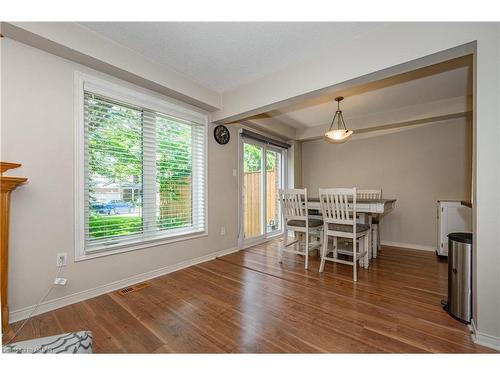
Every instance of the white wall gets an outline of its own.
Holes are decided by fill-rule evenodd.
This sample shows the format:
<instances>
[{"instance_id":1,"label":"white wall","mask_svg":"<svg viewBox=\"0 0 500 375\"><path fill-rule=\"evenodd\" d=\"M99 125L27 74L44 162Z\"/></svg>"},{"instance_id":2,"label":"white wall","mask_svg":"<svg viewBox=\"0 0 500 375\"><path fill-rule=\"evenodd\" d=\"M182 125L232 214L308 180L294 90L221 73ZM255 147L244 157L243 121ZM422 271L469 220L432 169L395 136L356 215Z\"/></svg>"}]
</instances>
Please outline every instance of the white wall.
<instances>
[{"instance_id":1,"label":"white wall","mask_svg":"<svg viewBox=\"0 0 500 375\"><path fill-rule=\"evenodd\" d=\"M266 77L231 92L223 93L222 110L215 114L214 120L229 119L236 120L242 118L242 114L261 113L264 107L267 112L284 104L288 100L313 91L327 89L352 79L381 70L387 73L393 72L389 68L402 64L409 68L408 62L418 59L419 63L432 62L426 56L467 43L476 42L475 60L473 153L474 157L474 230L476 234L474 241L474 311L474 319L477 331L500 341L500 216L500 201L498 197L500 177L500 149L499 112L500 108L499 23L430 23L426 24L412 23L393 23L369 35L358 38L347 45L342 54L323 58L314 57L310 62L291 67L270 77ZM35 63L20 61L21 66L30 65L26 72L14 68L20 77L20 86L23 90L15 88L12 82L17 99L2 97L2 104L31 96L32 91L40 92L37 81L56 85L61 79L52 82L37 68ZM62 126L61 134L67 142L68 136L63 129L70 124L65 113L66 120L58 120L58 126L53 125L51 120L42 116L43 121L36 121L31 117L30 127L40 122L58 129ZM2 114L2 118L8 118L16 123L8 125L11 133L14 126L24 127L24 117L30 117L24 108L17 116ZM48 97L42 101L34 100L31 110L35 117L44 110L36 107L36 103L48 102ZM6 156L13 160L20 153L12 147ZM59 148L66 150L67 145L55 145L53 141L48 143L57 153ZM69 168L67 162L56 159L57 165ZM34 143L32 134L28 134L28 144ZM23 138L15 135L15 140L22 144ZM22 76L28 76L33 80L29 82ZM222 158L222 162L230 162L227 158ZM69 110L58 106L62 112ZM31 133L43 132L30 129ZM21 127L20 134L27 131ZM18 230L17 235L25 233ZM71 182L66 178L63 183Z\"/></svg>"},{"instance_id":2,"label":"white wall","mask_svg":"<svg viewBox=\"0 0 500 375\"><path fill-rule=\"evenodd\" d=\"M436 249L437 226L436 211L436 203L438 199L471 200L472 146L472 127L470 122L463 118L405 129L374 137L359 139L353 139L343 144L334 145L322 140L304 142L302 149L302 184L308 188L311 196L318 195L318 187L335 187L382 188L384 197L397 199L396 209L384 217L381 226L381 240L403 244L417 248Z\"/></svg>"},{"instance_id":3,"label":"white wall","mask_svg":"<svg viewBox=\"0 0 500 375\"><path fill-rule=\"evenodd\" d=\"M23 163L22 167L9 173L28 177L28 183L18 188L12 195L10 236L9 285L10 310L14 312L35 304L53 281L56 271L55 262L56 252L68 252L69 259L63 275L70 280L65 288L57 288L48 299L54 299L95 288L140 274L237 246L237 199L238 179L232 175L232 169L237 167L237 128L230 127L232 139L228 145L222 146L215 143L212 136L213 130L212 125L208 132L208 212L209 236L156 247L74 263L73 190L74 163L73 148L75 125L73 109L74 84L74 74L76 70L94 74L99 74L69 61L2 37L1 83L2 95L1 160ZM226 236L220 236L220 226L226 226Z\"/></svg>"},{"instance_id":4,"label":"white wall","mask_svg":"<svg viewBox=\"0 0 500 375\"><path fill-rule=\"evenodd\" d=\"M457 23L437 22L433 23L394 23L348 42L339 55L337 50L326 52L324 56L313 56L310 61L290 66L284 70L222 94L222 109L214 113L214 121L221 120L237 121L242 116L248 116L282 107L312 95L342 89L344 82L375 73L377 78L436 62L433 55L438 53L441 57L451 58L444 51L473 42L477 43L474 53L474 87L473 122L474 190L473 195L474 247L473 298L474 302L473 319L481 341L492 339L500 348L500 201L498 193L500 189L500 133L499 129L500 89L499 53L500 49L499 23Z\"/></svg>"}]
</instances>

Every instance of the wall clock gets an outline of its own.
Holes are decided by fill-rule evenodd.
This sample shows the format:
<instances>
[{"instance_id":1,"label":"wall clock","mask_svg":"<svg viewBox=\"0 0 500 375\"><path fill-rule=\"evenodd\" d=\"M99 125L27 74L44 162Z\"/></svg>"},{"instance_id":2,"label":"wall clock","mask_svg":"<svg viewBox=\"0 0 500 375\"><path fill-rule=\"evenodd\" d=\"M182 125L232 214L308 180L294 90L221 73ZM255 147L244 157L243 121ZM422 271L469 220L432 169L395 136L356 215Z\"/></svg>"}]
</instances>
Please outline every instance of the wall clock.
<instances>
[{"instance_id":1,"label":"wall clock","mask_svg":"<svg viewBox=\"0 0 500 375\"><path fill-rule=\"evenodd\" d=\"M230 139L230 133L226 126L222 125L219 125L214 128L214 137L218 144L224 145L228 143Z\"/></svg>"}]
</instances>

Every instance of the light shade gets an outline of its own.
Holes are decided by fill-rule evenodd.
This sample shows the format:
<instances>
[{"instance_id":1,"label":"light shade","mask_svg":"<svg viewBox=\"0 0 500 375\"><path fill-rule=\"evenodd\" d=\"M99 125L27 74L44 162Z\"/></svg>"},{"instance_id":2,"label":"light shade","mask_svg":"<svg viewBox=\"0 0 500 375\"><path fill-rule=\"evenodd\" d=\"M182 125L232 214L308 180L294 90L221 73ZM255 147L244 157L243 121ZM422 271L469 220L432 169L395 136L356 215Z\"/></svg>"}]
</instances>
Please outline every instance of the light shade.
<instances>
[{"instance_id":1,"label":"light shade","mask_svg":"<svg viewBox=\"0 0 500 375\"><path fill-rule=\"evenodd\" d=\"M339 129L334 129L336 130L331 130L326 132L325 135L328 139L334 142L340 142L338 143L345 141L349 136L353 134L353 130Z\"/></svg>"},{"instance_id":2,"label":"light shade","mask_svg":"<svg viewBox=\"0 0 500 375\"><path fill-rule=\"evenodd\" d=\"M329 128L327 132L324 134L327 141L334 143L340 143L344 142L353 134L353 130L348 130L345 124L342 113L340 109L340 103L345 97L340 96L335 98L338 106Z\"/></svg>"}]
</instances>

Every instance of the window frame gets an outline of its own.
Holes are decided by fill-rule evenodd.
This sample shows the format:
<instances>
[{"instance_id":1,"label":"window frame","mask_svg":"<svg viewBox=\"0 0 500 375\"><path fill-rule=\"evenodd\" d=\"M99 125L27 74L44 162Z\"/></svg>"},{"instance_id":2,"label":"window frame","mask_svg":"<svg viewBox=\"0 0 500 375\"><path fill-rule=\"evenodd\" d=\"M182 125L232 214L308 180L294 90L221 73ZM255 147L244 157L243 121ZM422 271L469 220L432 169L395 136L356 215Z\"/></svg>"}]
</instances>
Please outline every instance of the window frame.
<instances>
[{"instance_id":1,"label":"window frame","mask_svg":"<svg viewBox=\"0 0 500 375\"><path fill-rule=\"evenodd\" d=\"M284 226L282 222L281 227L278 231L267 232L264 226L264 233L258 236L245 240L244 231L244 146L245 143L262 147L264 156L262 162L265 165L267 154L266 156L267 149L281 153L282 161L282 171L281 175L282 181L282 185L281 189L286 189L289 187L288 176L288 163L289 149L278 147L265 142L249 138L245 138L241 136L241 129L238 138L238 163L239 167L238 178L239 193L238 206L238 249L245 249L251 246L259 244L282 235L284 230ZM266 199L263 199L264 203L262 209L262 217L265 217L266 203ZM264 180L262 183L263 186L267 186L266 177L266 173L263 174ZM282 214L280 208L280 219L282 219Z\"/></svg>"},{"instance_id":2,"label":"window frame","mask_svg":"<svg viewBox=\"0 0 500 375\"><path fill-rule=\"evenodd\" d=\"M91 259L165 244L208 236L208 130L209 116L207 112L192 107L187 104L183 105L142 92L146 89L136 88L131 88L127 82L114 83L119 80L111 81L80 72L75 72L74 81L74 112L75 116L74 165L74 233L75 261ZM85 246L85 163L85 134L84 111L84 91L89 91L96 94L146 109L200 124L203 126L204 146L203 154L205 162L204 171L204 189L203 194L204 226L203 230L195 230L183 228L177 228L162 236L140 240L134 239L110 246L103 246L89 251Z\"/></svg>"}]
</instances>

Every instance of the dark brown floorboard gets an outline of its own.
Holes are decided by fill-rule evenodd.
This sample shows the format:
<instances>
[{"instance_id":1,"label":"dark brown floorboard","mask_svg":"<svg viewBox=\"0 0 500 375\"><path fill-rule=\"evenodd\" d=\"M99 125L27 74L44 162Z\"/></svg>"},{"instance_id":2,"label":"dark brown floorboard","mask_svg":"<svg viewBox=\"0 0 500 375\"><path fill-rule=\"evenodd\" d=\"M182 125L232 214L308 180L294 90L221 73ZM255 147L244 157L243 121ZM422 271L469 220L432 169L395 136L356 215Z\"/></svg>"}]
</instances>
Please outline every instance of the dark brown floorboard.
<instances>
[{"instance_id":1,"label":"dark brown floorboard","mask_svg":"<svg viewBox=\"0 0 500 375\"><path fill-rule=\"evenodd\" d=\"M346 265L327 263L324 273L318 273L319 261L315 256L310 259L310 270L304 271L303 257L286 254L282 265L277 262L278 239L151 280L151 287L122 296L116 292L94 298L34 317L17 337L16 341L89 328L94 334L94 352L111 353L167 353L171 352L194 353L224 353L239 352L262 353L317 353L352 352L361 353L492 352L492 350L474 344L466 326L453 319L441 309L440 300L446 296L447 280L447 265L432 253L428 252L387 247L371 262L369 270L359 269L357 284L352 282L352 268ZM15 331L22 322L17 322L10 327Z\"/></svg>"}]
</instances>

